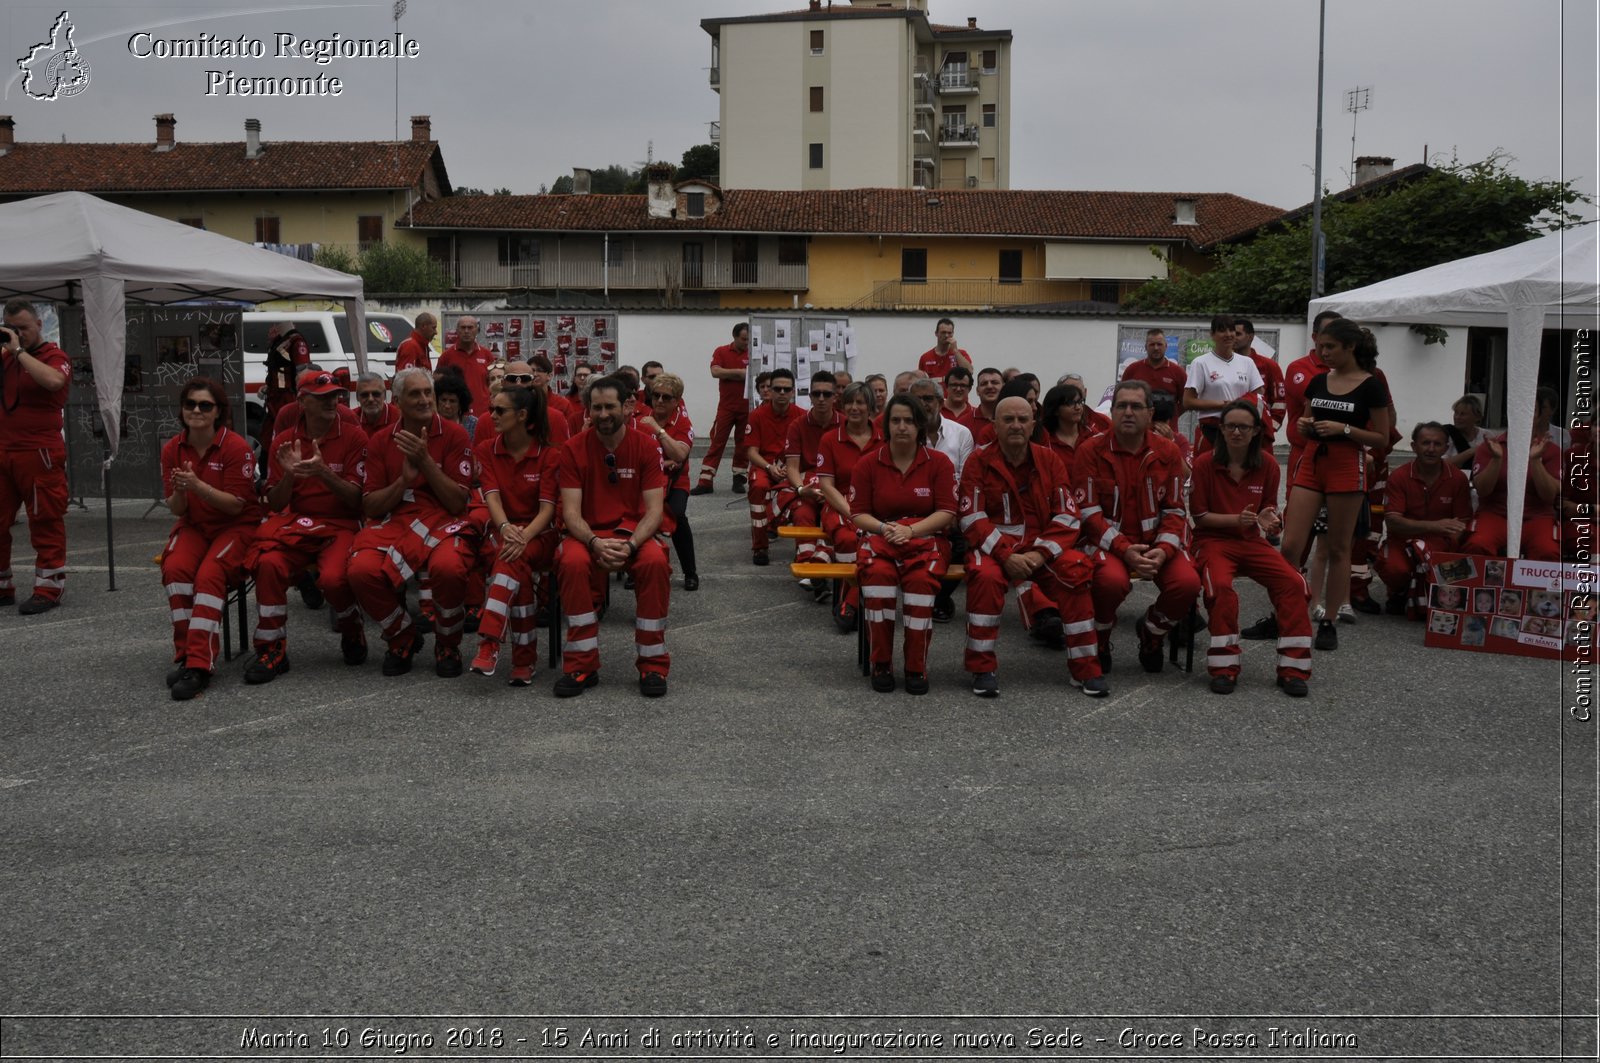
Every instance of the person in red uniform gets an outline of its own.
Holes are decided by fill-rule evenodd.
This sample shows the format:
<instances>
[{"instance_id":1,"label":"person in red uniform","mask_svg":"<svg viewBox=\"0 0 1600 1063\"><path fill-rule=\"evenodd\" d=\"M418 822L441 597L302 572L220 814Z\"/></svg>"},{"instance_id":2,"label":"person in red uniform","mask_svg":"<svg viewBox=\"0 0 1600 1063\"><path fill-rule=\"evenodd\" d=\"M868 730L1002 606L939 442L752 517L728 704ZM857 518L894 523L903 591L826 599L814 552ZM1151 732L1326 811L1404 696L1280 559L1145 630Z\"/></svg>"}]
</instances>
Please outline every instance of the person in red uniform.
<instances>
[{"instance_id":1,"label":"person in red uniform","mask_svg":"<svg viewBox=\"0 0 1600 1063\"><path fill-rule=\"evenodd\" d=\"M398 408L388 401L385 379L380 372L369 371L359 375L355 381L356 409L358 416L357 424L369 438L398 421L400 417Z\"/></svg>"},{"instance_id":2,"label":"person in red uniform","mask_svg":"<svg viewBox=\"0 0 1600 1063\"><path fill-rule=\"evenodd\" d=\"M959 365L970 371L974 368L969 353L955 345L955 326L950 318L940 318L936 324L935 331L936 345L919 357L917 368L929 378L941 382L951 369Z\"/></svg>"},{"instance_id":3,"label":"person in red uniform","mask_svg":"<svg viewBox=\"0 0 1600 1063\"><path fill-rule=\"evenodd\" d=\"M979 408L970 401L973 382L973 373L969 368L958 365L950 370L943 379L944 401L943 417L959 423L970 432L974 432L974 418Z\"/></svg>"},{"instance_id":4,"label":"person in red uniform","mask_svg":"<svg viewBox=\"0 0 1600 1063\"><path fill-rule=\"evenodd\" d=\"M489 394L487 369L497 361L497 355L492 351L479 345L476 340L479 324L475 317L463 316L456 323L456 343L441 353L437 367L438 372L456 368L466 382L472 398L471 413L481 418L487 411Z\"/></svg>"},{"instance_id":5,"label":"person in red uniform","mask_svg":"<svg viewBox=\"0 0 1600 1063\"><path fill-rule=\"evenodd\" d=\"M406 340L402 341L397 350L394 365L395 374L407 368L419 367L431 373L433 369L432 354L432 342L438 331L438 320L432 313L424 312L415 317L414 329Z\"/></svg>"},{"instance_id":6,"label":"person in red uniform","mask_svg":"<svg viewBox=\"0 0 1600 1063\"><path fill-rule=\"evenodd\" d=\"M853 524L861 534L857 557L858 581L866 608L872 689L891 693L897 686L892 667L896 588L904 594L904 676L906 693L920 695L928 693L927 661L936 595L949 563L950 543L943 533L954 521L957 508L955 467L948 457L923 443L928 428L924 406L909 394L892 395L884 412L887 442L857 463L852 473L849 498Z\"/></svg>"},{"instance_id":7,"label":"person in red uniform","mask_svg":"<svg viewBox=\"0 0 1600 1063\"><path fill-rule=\"evenodd\" d=\"M822 370L812 375L809 387L811 408L790 426L784 450L784 473L792 500L787 509L788 523L811 527L820 526L821 514L827 503L821 489L818 471L822 439L837 428L842 419L835 406L837 386L833 372ZM798 540L796 546L796 563L830 560L828 546L815 540Z\"/></svg>"},{"instance_id":8,"label":"person in red uniform","mask_svg":"<svg viewBox=\"0 0 1600 1063\"><path fill-rule=\"evenodd\" d=\"M1562 476L1562 451L1546 432L1536 426L1531 440L1525 486L1520 557L1536 561L1560 561L1560 552L1556 516ZM1462 553L1503 556L1509 546L1507 485L1503 472L1507 434L1503 433L1481 444L1475 452L1471 481L1479 499L1478 509Z\"/></svg>"},{"instance_id":9,"label":"person in red uniform","mask_svg":"<svg viewBox=\"0 0 1600 1063\"><path fill-rule=\"evenodd\" d=\"M965 564L967 587L967 644L963 663L973 677L973 692L982 697L998 697L996 644L1007 588L1018 585L1019 594L1036 587L1049 601L1063 627L1071 683L1093 698L1110 693L1098 660L1093 603L1090 588L1094 564L1077 547L1082 528L1067 467L1050 448L1034 442L1033 410L1024 398L1014 397L999 401L996 444L978 450L967 460L960 482L960 525L969 546Z\"/></svg>"},{"instance_id":10,"label":"person in red uniform","mask_svg":"<svg viewBox=\"0 0 1600 1063\"><path fill-rule=\"evenodd\" d=\"M266 503L268 517L258 530L246 564L254 576L259 615L253 637L255 656L245 671L246 684L265 684L290 670L286 644L287 589L315 568L317 587L332 609L345 663L354 666L366 661L367 651L363 622L348 584L347 566L361 511L361 493L367 445L366 432L336 416L342 388L329 373L309 369L297 380L301 417L270 442Z\"/></svg>"},{"instance_id":11,"label":"person in red uniform","mask_svg":"<svg viewBox=\"0 0 1600 1063\"><path fill-rule=\"evenodd\" d=\"M986 432L992 440L992 425L995 408L1006 380L1000 370L992 367L986 367L976 372L973 390L977 397L968 427L978 445L984 445Z\"/></svg>"},{"instance_id":12,"label":"person in red uniform","mask_svg":"<svg viewBox=\"0 0 1600 1063\"><path fill-rule=\"evenodd\" d=\"M1277 642L1277 685L1293 698L1308 694L1312 637L1308 608L1310 592L1304 577L1264 538L1282 529L1276 502L1280 476L1276 460L1263 449L1263 421L1258 404L1247 399L1231 403L1220 411L1217 446L1194 463L1189 506L1194 522L1194 553L1200 570L1211 636L1207 662L1213 694L1232 694L1240 672L1240 623L1235 577L1250 577L1267 590L1280 630Z\"/></svg>"},{"instance_id":13,"label":"person in red uniform","mask_svg":"<svg viewBox=\"0 0 1600 1063\"><path fill-rule=\"evenodd\" d=\"M1091 437L1102 434L1090 425L1083 391L1075 384L1059 384L1047 392L1040 408L1040 429L1034 440L1052 451L1071 474L1078 448ZM1067 648L1061 615L1051 600L1036 585L1018 595L1030 638L1048 648L1059 650Z\"/></svg>"},{"instance_id":14,"label":"person in red uniform","mask_svg":"<svg viewBox=\"0 0 1600 1063\"><path fill-rule=\"evenodd\" d=\"M1233 350L1247 355L1255 363L1264 383L1262 396L1266 401L1266 409L1272 425L1283 425L1286 412L1286 397L1284 372L1276 360L1259 353L1254 348L1255 330L1252 322L1245 318L1235 316L1234 323L1235 342ZM1272 436L1269 431L1263 438L1263 442L1270 442Z\"/></svg>"},{"instance_id":15,"label":"person in red uniform","mask_svg":"<svg viewBox=\"0 0 1600 1063\"><path fill-rule=\"evenodd\" d=\"M1087 540L1097 547L1093 591L1102 672L1110 672L1112 632L1118 607L1130 592L1134 575L1155 582L1159 596L1137 623L1140 665L1148 672L1160 672L1164 666L1163 640L1169 630L1188 615L1201 590L1199 578L1185 550L1186 516L1182 500L1182 458L1175 444L1149 429L1153 415L1152 391L1144 381L1122 381L1113 392L1113 432L1092 437L1079 446L1072 471Z\"/></svg>"},{"instance_id":16,"label":"person in red uniform","mask_svg":"<svg viewBox=\"0 0 1600 1063\"><path fill-rule=\"evenodd\" d=\"M751 528L752 564L763 567L769 564L768 548L770 527L792 499L793 493L789 486L784 456L790 430L806 413L793 404L795 383L791 370L781 368L773 371L769 386L771 399L757 408L749 416L743 443L750 469L748 494Z\"/></svg>"},{"instance_id":17,"label":"person in red uniform","mask_svg":"<svg viewBox=\"0 0 1600 1063\"><path fill-rule=\"evenodd\" d=\"M687 513L688 484L687 468L695 436L692 423L682 403L684 381L674 374L662 372L655 375L651 387L649 411L635 421L635 428L654 438L662 451L664 472L667 478L664 524L671 524L670 534L683 576L683 588L690 593L699 589L699 579L693 535Z\"/></svg>"},{"instance_id":18,"label":"person in red uniform","mask_svg":"<svg viewBox=\"0 0 1600 1063\"><path fill-rule=\"evenodd\" d=\"M1178 431L1180 417L1183 411L1183 398L1187 382L1187 372L1181 364L1167 357L1167 341L1164 331L1158 328L1147 329L1145 344L1146 359L1129 362L1122 372L1122 380L1141 380L1149 385L1153 393L1166 393L1171 397L1173 410L1169 423L1174 433Z\"/></svg>"},{"instance_id":19,"label":"person in red uniform","mask_svg":"<svg viewBox=\"0 0 1600 1063\"><path fill-rule=\"evenodd\" d=\"M1396 469L1388 476L1385 503L1388 537L1377 561L1378 574L1389 591L1384 610L1391 615L1407 615L1409 605L1413 616L1420 618L1427 606L1431 551L1458 551L1472 519L1471 489L1466 474L1443 459L1450 439L1444 426L1436 422L1423 422L1414 427L1411 437L1415 460Z\"/></svg>"},{"instance_id":20,"label":"person in red uniform","mask_svg":"<svg viewBox=\"0 0 1600 1063\"><path fill-rule=\"evenodd\" d=\"M303 421L305 415L303 406L299 399L302 394L299 382L309 374L315 376L325 372L313 362L300 371L296 378L296 401L284 405L280 410L272 426L270 435L265 442L269 443L280 434L291 430ZM332 406L334 416L353 427L359 427L360 413L342 400L349 389L348 373L342 382L337 375L330 373L329 378L335 384L337 401Z\"/></svg>"},{"instance_id":21,"label":"person in red uniform","mask_svg":"<svg viewBox=\"0 0 1600 1063\"><path fill-rule=\"evenodd\" d=\"M589 384L590 428L569 440L562 454L558 481L565 535L558 552L558 587L568 626L561 676L553 687L556 697L575 697L599 682L597 602L609 574L625 570L634 576L636 587L635 649L640 691L646 698L665 695L671 659L664 644L670 592L668 556L656 535L662 523L667 482L660 449L648 435L629 429L622 404L632 389L625 379L614 375Z\"/></svg>"},{"instance_id":22,"label":"person in red uniform","mask_svg":"<svg viewBox=\"0 0 1600 1063\"><path fill-rule=\"evenodd\" d=\"M245 579L247 559L262 514L257 496L255 456L248 440L230 430L231 412L223 385L205 378L193 378L184 385L178 399L183 430L162 448L161 465L165 502L177 519L162 555L161 573L172 617L175 667L166 677L173 700L191 700L208 688L220 651L221 614L229 587L240 585Z\"/></svg>"},{"instance_id":23,"label":"person in red uniform","mask_svg":"<svg viewBox=\"0 0 1600 1063\"><path fill-rule=\"evenodd\" d=\"M848 496L853 471L861 460L882 445L883 437L875 418L875 395L870 383L862 380L845 388L839 400L843 419L837 428L822 437L817 466L818 481L827 504L822 512L820 525L828 537L834 561L854 565L858 559L859 531L852 522ZM854 632L859 618L859 592L853 584L846 583L833 609L834 621L843 632Z\"/></svg>"},{"instance_id":24,"label":"person in red uniform","mask_svg":"<svg viewBox=\"0 0 1600 1063\"><path fill-rule=\"evenodd\" d=\"M481 491L487 514L482 557L488 568L488 592L478 632L478 648L470 667L474 673L492 677L496 671L508 627L512 645L511 686L531 685L537 659L535 607L536 573L549 571L554 561L557 537L554 528L556 501L555 467L561 452L551 443L550 422L542 388L513 388L503 390L491 399L490 416L499 422L500 432L476 446Z\"/></svg>"},{"instance_id":25,"label":"person in red uniform","mask_svg":"<svg viewBox=\"0 0 1600 1063\"><path fill-rule=\"evenodd\" d=\"M1329 372L1309 378L1303 393L1306 411L1295 424L1304 443L1298 462L1290 468L1294 489L1287 498L1282 545L1284 556L1294 565L1305 556L1320 508L1327 506L1327 570L1323 587L1326 612L1317 629L1315 648L1325 651L1337 649L1337 632L1333 621L1349 595L1352 540L1369 482L1365 447L1387 448L1391 428L1389 391L1374 373L1378 352L1373 334L1345 318L1328 320L1318 338L1318 354Z\"/></svg>"},{"instance_id":26,"label":"person in red uniform","mask_svg":"<svg viewBox=\"0 0 1600 1063\"><path fill-rule=\"evenodd\" d=\"M1068 372L1059 378L1058 385L1071 385L1077 387L1085 396L1085 410L1083 416L1085 426L1094 433L1102 435L1109 433L1112 427L1111 418L1097 410L1094 405L1087 402L1088 390L1086 382L1080 374ZM1029 373L1021 373L1014 380L1032 380L1035 387L1035 395L1030 401L1034 402L1037 414L1038 408L1038 395L1042 390L1036 377Z\"/></svg>"},{"instance_id":27,"label":"person in red uniform","mask_svg":"<svg viewBox=\"0 0 1600 1063\"><path fill-rule=\"evenodd\" d=\"M432 375L418 366L398 373L393 382L402 419L370 439L364 479L363 512L369 523L356 536L349 565L349 583L364 613L378 624L388 647L382 670L387 677L408 673L423 642L403 604L404 585L416 573L426 570L430 579L435 620L435 671L442 678L458 677L462 671L459 647L464 621L464 601L473 552L462 536L475 467L466 430L436 414Z\"/></svg>"},{"instance_id":28,"label":"person in red uniform","mask_svg":"<svg viewBox=\"0 0 1600 1063\"><path fill-rule=\"evenodd\" d=\"M266 424L275 425L282 407L295 404L294 382L298 374L311 364L310 346L304 336L293 323L271 325L268 331L264 382L261 391Z\"/></svg>"},{"instance_id":29,"label":"person in red uniform","mask_svg":"<svg viewBox=\"0 0 1600 1063\"><path fill-rule=\"evenodd\" d=\"M0 607L16 604L17 594L11 563L14 521L20 508L27 506L29 536L36 554L32 594L17 607L21 615L37 615L55 608L61 600L66 580L65 515L68 503L65 444L62 433L71 372L67 355L58 345L41 339L39 319L30 302L15 299L4 306L4 332L0 332Z\"/></svg>"},{"instance_id":30,"label":"person in red uniform","mask_svg":"<svg viewBox=\"0 0 1600 1063\"><path fill-rule=\"evenodd\" d=\"M751 409L746 392L746 380L749 364L749 323L741 322L733 326L731 343L716 348L711 357L710 373L718 383L719 395L716 415L696 486L690 491L690 495L703 495L713 492L713 480L730 438L734 441L733 465L733 490L735 494L745 493L748 460L744 446Z\"/></svg>"}]
</instances>

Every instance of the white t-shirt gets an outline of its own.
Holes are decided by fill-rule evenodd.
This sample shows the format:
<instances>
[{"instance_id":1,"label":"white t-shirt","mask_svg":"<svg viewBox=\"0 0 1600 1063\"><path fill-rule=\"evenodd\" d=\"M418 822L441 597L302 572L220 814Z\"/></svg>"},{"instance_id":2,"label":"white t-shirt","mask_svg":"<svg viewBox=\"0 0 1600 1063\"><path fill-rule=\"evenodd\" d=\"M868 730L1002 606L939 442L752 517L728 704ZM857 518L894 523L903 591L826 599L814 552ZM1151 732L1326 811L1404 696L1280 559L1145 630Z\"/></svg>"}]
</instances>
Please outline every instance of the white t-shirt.
<instances>
[{"instance_id":1,"label":"white t-shirt","mask_svg":"<svg viewBox=\"0 0 1600 1063\"><path fill-rule=\"evenodd\" d=\"M975 446L974 436L966 427L947 416L941 416L939 435L929 442L933 448L950 458L955 467L956 482L958 489L962 471Z\"/></svg>"},{"instance_id":2,"label":"white t-shirt","mask_svg":"<svg viewBox=\"0 0 1600 1063\"><path fill-rule=\"evenodd\" d=\"M1195 391L1198 398L1203 400L1228 402L1241 398L1263 387L1264 383L1259 370L1252 359L1242 354L1234 354L1227 362L1210 351L1197 357L1189 365L1186 387ZM1217 420L1221 416L1215 409L1200 412L1201 421Z\"/></svg>"}]
</instances>

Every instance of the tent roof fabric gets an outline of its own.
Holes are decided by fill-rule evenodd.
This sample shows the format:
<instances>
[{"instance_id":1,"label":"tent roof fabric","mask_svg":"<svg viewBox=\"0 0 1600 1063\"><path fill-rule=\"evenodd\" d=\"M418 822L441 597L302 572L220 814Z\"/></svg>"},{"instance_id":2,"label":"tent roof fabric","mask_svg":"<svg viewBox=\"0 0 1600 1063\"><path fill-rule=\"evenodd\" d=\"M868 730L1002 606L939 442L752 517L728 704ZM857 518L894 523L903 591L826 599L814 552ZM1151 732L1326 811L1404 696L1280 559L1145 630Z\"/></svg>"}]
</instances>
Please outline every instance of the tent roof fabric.
<instances>
[{"instance_id":1,"label":"tent roof fabric","mask_svg":"<svg viewBox=\"0 0 1600 1063\"><path fill-rule=\"evenodd\" d=\"M307 263L77 192L66 192L0 205L0 245L8 250L0 264L0 292L43 300L67 302L81 298L79 286L85 277L96 276L122 280L127 300L157 304L209 298L255 302L297 295L361 299L363 288L361 278Z\"/></svg>"}]
</instances>

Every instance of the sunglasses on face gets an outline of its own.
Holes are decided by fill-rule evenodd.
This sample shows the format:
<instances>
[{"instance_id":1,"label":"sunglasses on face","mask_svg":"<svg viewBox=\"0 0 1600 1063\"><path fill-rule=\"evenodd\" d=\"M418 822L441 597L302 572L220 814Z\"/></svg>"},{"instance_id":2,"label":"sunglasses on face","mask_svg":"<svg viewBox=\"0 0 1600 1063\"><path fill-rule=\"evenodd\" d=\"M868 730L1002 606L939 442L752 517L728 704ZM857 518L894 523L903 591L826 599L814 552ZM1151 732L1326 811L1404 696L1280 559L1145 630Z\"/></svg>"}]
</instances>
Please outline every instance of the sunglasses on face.
<instances>
[{"instance_id":1,"label":"sunglasses on face","mask_svg":"<svg viewBox=\"0 0 1600 1063\"><path fill-rule=\"evenodd\" d=\"M673 402L677 401L676 396L668 393L654 393L651 397L654 402Z\"/></svg>"},{"instance_id":2,"label":"sunglasses on face","mask_svg":"<svg viewBox=\"0 0 1600 1063\"><path fill-rule=\"evenodd\" d=\"M357 397L362 400L369 399L382 399L384 393L381 391L375 391L371 392L358 392Z\"/></svg>"},{"instance_id":3,"label":"sunglasses on face","mask_svg":"<svg viewBox=\"0 0 1600 1063\"><path fill-rule=\"evenodd\" d=\"M1116 403L1114 409L1121 411L1126 411L1139 412L1149 408L1147 405L1138 403Z\"/></svg>"},{"instance_id":4,"label":"sunglasses on face","mask_svg":"<svg viewBox=\"0 0 1600 1063\"><path fill-rule=\"evenodd\" d=\"M491 410L492 414L499 415L512 413L514 408L510 406L492 405Z\"/></svg>"},{"instance_id":5,"label":"sunglasses on face","mask_svg":"<svg viewBox=\"0 0 1600 1063\"><path fill-rule=\"evenodd\" d=\"M782 394L791 392L795 389L791 386L783 386L769 385L769 390L773 392Z\"/></svg>"},{"instance_id":6,"label":"sunglasses on face","mask_svg":"<svg viewBox=\"0 0 1600 1063\"><path fill-rule=\"evenodd\" d=\"M616 469L617 463L616 456L611 453L607 453L604 458L605 463L608 468L608 483L615 484L619 482L618 474Z\"/></svg>"},{"instance_id":7,"label":"sunglasses on face","mask_svg":"<svg viewBox=\"0 0 1600 1063\"><path fill-rule=\"evenodd\" d=\"M832 399L835 394L833 391L811 391L811 398L815 400L823 400Z\"/></svg>"},{"instance_id":8,"label":"sunglasses on face","mask_svg":"<svg viewBox=\"0 0 1600 1063\"><path fill-rule=\"evenodd\" d=\"M512 384L533 384L535 377L531 374L507 374L504 378L504 382Z\"/></svg>"},{"instance_id":9,"label":"sunglasses on face","mask_svg":"<svg viewBox=\"0 0 1600 1063\"><path fill-rule=\"evenodd\" d=\"M205 400L185 399L182 404L184 410L205 413L213 412L217 407L217 403Z\"/></svg>"}]
</instances>

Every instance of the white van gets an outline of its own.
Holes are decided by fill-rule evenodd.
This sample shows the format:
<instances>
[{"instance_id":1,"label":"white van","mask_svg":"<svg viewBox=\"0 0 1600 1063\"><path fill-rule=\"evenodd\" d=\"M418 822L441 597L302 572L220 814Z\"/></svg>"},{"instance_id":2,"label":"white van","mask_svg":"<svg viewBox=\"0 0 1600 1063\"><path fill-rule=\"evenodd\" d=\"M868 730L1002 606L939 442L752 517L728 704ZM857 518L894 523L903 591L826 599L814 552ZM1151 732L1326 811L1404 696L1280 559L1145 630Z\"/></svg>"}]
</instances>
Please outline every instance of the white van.
<instances>
[{"instance_id":1,"label":"white van","mask_svg":"<svg viewBox=\"0 0 1600 1063\"><path fill-rule=\"evenodd\" d=\"M309 346L312 361L329 372L345 367L354 377L356 366L346 314L342 312L308 311L265 311L247 312L242 315L242 345L245 375L248 428L250 436L259 437L264 410L260 391L265 379L268 333L275 324L284 332L292 325L303 334ZM413 321L397 314L370 311L366 316L366 349L369 369L392 376L396 349L413 331Z\"/></svg>"}]
</instances>

